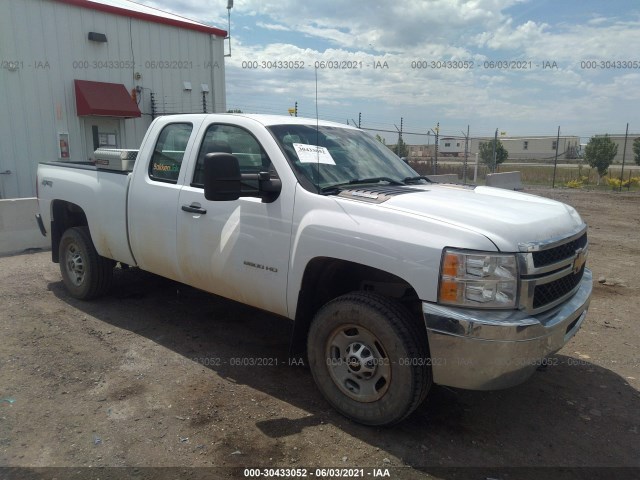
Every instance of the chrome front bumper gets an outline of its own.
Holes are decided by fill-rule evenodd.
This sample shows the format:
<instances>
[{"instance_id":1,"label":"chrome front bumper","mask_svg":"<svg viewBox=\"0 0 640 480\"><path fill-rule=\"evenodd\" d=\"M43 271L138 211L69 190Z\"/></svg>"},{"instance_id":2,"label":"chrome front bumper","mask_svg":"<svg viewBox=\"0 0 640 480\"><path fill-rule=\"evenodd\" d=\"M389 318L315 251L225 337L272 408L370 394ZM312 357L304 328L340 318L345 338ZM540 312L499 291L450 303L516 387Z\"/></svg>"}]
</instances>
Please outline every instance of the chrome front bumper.
<instances>
[{"instance_id":1,"label":"chrome front bumper","mask_svg":"<svg viewBox=\"0 0 640 480\"><path fill-rule=\"evenodd\" d=\"M586 268L577 292L569 299L551 310L535 315L520 311L474 310L450 307L424 302L422 308L428 335L434 383L443 385L474 390L490 390L510 387L525 381L547 357L562 348L579 329L586 315L592 291L592 273Z\"/></svg>"}]
</instances>

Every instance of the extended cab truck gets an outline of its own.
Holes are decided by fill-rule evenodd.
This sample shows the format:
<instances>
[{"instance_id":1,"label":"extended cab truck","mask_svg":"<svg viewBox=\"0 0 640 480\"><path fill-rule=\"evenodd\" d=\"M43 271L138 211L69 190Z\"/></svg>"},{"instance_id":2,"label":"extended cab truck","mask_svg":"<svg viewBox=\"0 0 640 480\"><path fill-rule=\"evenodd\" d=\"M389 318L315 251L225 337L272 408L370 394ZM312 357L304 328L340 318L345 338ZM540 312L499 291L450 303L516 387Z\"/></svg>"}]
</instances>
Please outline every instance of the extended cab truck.
<instances>
[{"instance_id":1,"label":"extended cab truck","mask_svg":"<svg viewBox=\"0 0 640 480\"><path fill-rule=\"evenodd\" d=\"M131 172L79 164L43 163L38 168L40 227L51 240L53 262L59 262L64 283L71 296L86 300L106 293L117 261L295 320L290 352L295 355L306 353L313 377L324 396L340 413L371 426L396 423L409 415L424 399L432 383L470 389L500 389L526 380L545 357L559 350L580 328L586 314L592 290L592 275L585 265L588 244L585 224L573 207L545 198L492 188L435 184L418 174L368 134L348 126L308 119L275 116L202 114L156 118L146 134Z\"/></svg>"}]
</instances>

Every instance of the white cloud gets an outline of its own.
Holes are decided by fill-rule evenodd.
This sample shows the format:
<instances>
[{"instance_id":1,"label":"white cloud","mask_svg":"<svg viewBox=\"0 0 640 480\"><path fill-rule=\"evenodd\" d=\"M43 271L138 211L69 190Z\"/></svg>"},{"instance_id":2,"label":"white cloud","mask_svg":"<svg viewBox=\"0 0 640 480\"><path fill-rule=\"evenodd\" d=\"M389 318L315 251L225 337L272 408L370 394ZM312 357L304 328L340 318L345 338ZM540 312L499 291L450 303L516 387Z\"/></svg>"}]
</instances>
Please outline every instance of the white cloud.
<instances>
[{"instance_id":1,"label":"white cloud","mask_svg":"<svg viewBox=\"0 0 640 480\"><path fill-rule=\"evenodd\" d=\"M208 2L189 0L135 0L139 3L179 15L195 21L201 22L225 29L227 24L226 10L223 7L218 9L212 9Z\"/></svg>"},{"instance_id":2,"label":"white cloud","mask_svg":"<svg viewBox=\"0 0 640 480\"><path fill-rule=\"evenodd\" d=\"M290 0L236 0L231 20L246 20L234 39L233 57L227 59L227 89L230 107L242 104L247 109L286 113L284 106L297 101L309 115L315 111L315 84L314 65L316 61L362 62L363 67L350 70L323 68L318 73L318 101L321 115L345 116L364 107L378 111L410 111L427 123L437 119L465 122L475 118L483 124L512 122L518 125L570 122L578 128L591 122L614 122L635 114L629 101L639 99L639 71L590 70L582 67L581 60L637 60L633 46L640 44L640 19L627 11L624 18L596 14L581 23L553 23L553 5L547 4L548 18L528 17L528 12L541 8L539 3L528 2L530 9L522 8L520 0L447 0L379 2L368 0L305 2ZM156 0L148 3L199 20L226 25L226 2L222 0L213 3L190 0ZM478 68L473 70L455 69L412 69L413 60L475 60L476 67L486 60L531 60L534 67L519 71ZM246 61L280 61L305 61L305 70L246 69ZM535 65L545 60L557 63L558 68L543 70ZM282 42L282 38L294 38L299 35L299 45L312 45L308 48ZM373 62L387 62L389 69L373 69ZM264 40L266 31L277 41Z\"/></svg>"},{"instance_id":3,"label":"white cloud","mask_svg":"<svg viewBox=\"0 0 640 480\"><path fill-rule=\"evenodd\" d=\"M545 30L549 27L545 24L537 24L533 21L529 21L514 28L512 26L512 21L509 20L494 31L481 33L476 38L478 46L486 46L494 50L504 50L502 49L515 50L520 49L539 42L545 36Z\"/></svg>"},{"instance_id":4,"label":"white cloud","mask_svg":"<svg viewBox=\"0 0 640 480\"><path fill-rule=\"evenodd\" d=\"M429 43L442 42L454 43L479 28L487 29L497 27L505 18L500 11L519 2L512 0L477 0L471 1L453 0L434 0L427 2L402 1L391 3L374 2L367 0L354 0L347 2L340 0L330 0L323 2L300 2L292 0L237 0L236 5L237 15L248 13L267 16L279 24L285 25L292 30L304 32L327 41L337 41L347 48L359 48L371 44L379 51L405 52Z\"/></svg>"},{"instance_id":5,"label":"white cloud","mask_svg":"<svg viewBox=\"0 0 640 480\"><path fill-rule=\"evenodd\" d=\"M290 31L291 29L283 25L275 24L271 24L263 22L256 22L256 26L267 29L267 30L280 31Z\"/></svg>"}]
</instances>

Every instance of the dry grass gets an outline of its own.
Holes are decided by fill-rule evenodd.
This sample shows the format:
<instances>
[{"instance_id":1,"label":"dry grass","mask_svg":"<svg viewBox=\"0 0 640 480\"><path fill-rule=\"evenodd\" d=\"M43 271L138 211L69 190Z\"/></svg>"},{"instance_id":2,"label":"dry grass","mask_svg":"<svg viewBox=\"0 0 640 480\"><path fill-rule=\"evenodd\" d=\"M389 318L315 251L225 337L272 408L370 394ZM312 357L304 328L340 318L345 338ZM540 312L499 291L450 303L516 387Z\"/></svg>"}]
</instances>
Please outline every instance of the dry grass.
<instances>
[{"instance_id":1,"label":"dry grass","mask_svg":"<svg viewBox=\"0 0 640 480\"><path fill-rule=\"evenodd\" d=\"M575 188L582 188L609 189L613 188L608 179L620 179L621 165L616 165L611 167L607 176L603 177L598 186L597 182L598 178L596 170L585 166L576 165L574 166L560 166L556 168L555 177L555 186L571 186ZM498 171L520 171L523 185L542 186L553 186L554 165L511 165L507 164L500 166ZM631 190L636 190L640 188L635 182L629 180L640 175L637 166L625 166L624 179L625 189L628 183ZM457 174L459 178L463 179L463 164L438 164L438 174ZM428 175L433 173L432 164L424 163L419 164L411 162L411 166L422 175ZM479 164L477 184L484 184L486 176L489 171L487 166ZM467 167L467 183L473 183L473 177L475 165L470 162Z\"/></svg>"}]
</instances>

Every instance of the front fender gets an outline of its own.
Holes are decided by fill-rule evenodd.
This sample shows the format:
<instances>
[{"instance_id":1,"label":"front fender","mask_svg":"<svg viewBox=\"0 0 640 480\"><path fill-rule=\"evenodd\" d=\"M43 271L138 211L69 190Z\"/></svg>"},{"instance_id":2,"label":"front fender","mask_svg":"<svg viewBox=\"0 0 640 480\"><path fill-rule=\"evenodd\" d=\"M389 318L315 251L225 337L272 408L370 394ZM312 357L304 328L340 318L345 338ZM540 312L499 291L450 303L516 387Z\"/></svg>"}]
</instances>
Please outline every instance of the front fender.
<instances>
[{"instance_id":1,"label":"front fender","mask_svg":"<svg viewBox=\"0 0 640 480\"><path fill-rule=\"evenodd\" d=\"M441 256L443 248L451 246L489 251L496 251L495 245L486 237L462 227L440 222L413 214L379 207L374 204L331 196L323 196L308 192L298 185L295 204L287 301L291 319L295 317L298 296L306 267L316 257L326 257L348 261L371 267L394 275L404 280L414 289L421 300L433 302L437 301L437 291Z\"/></svg>"}]
</instances>

